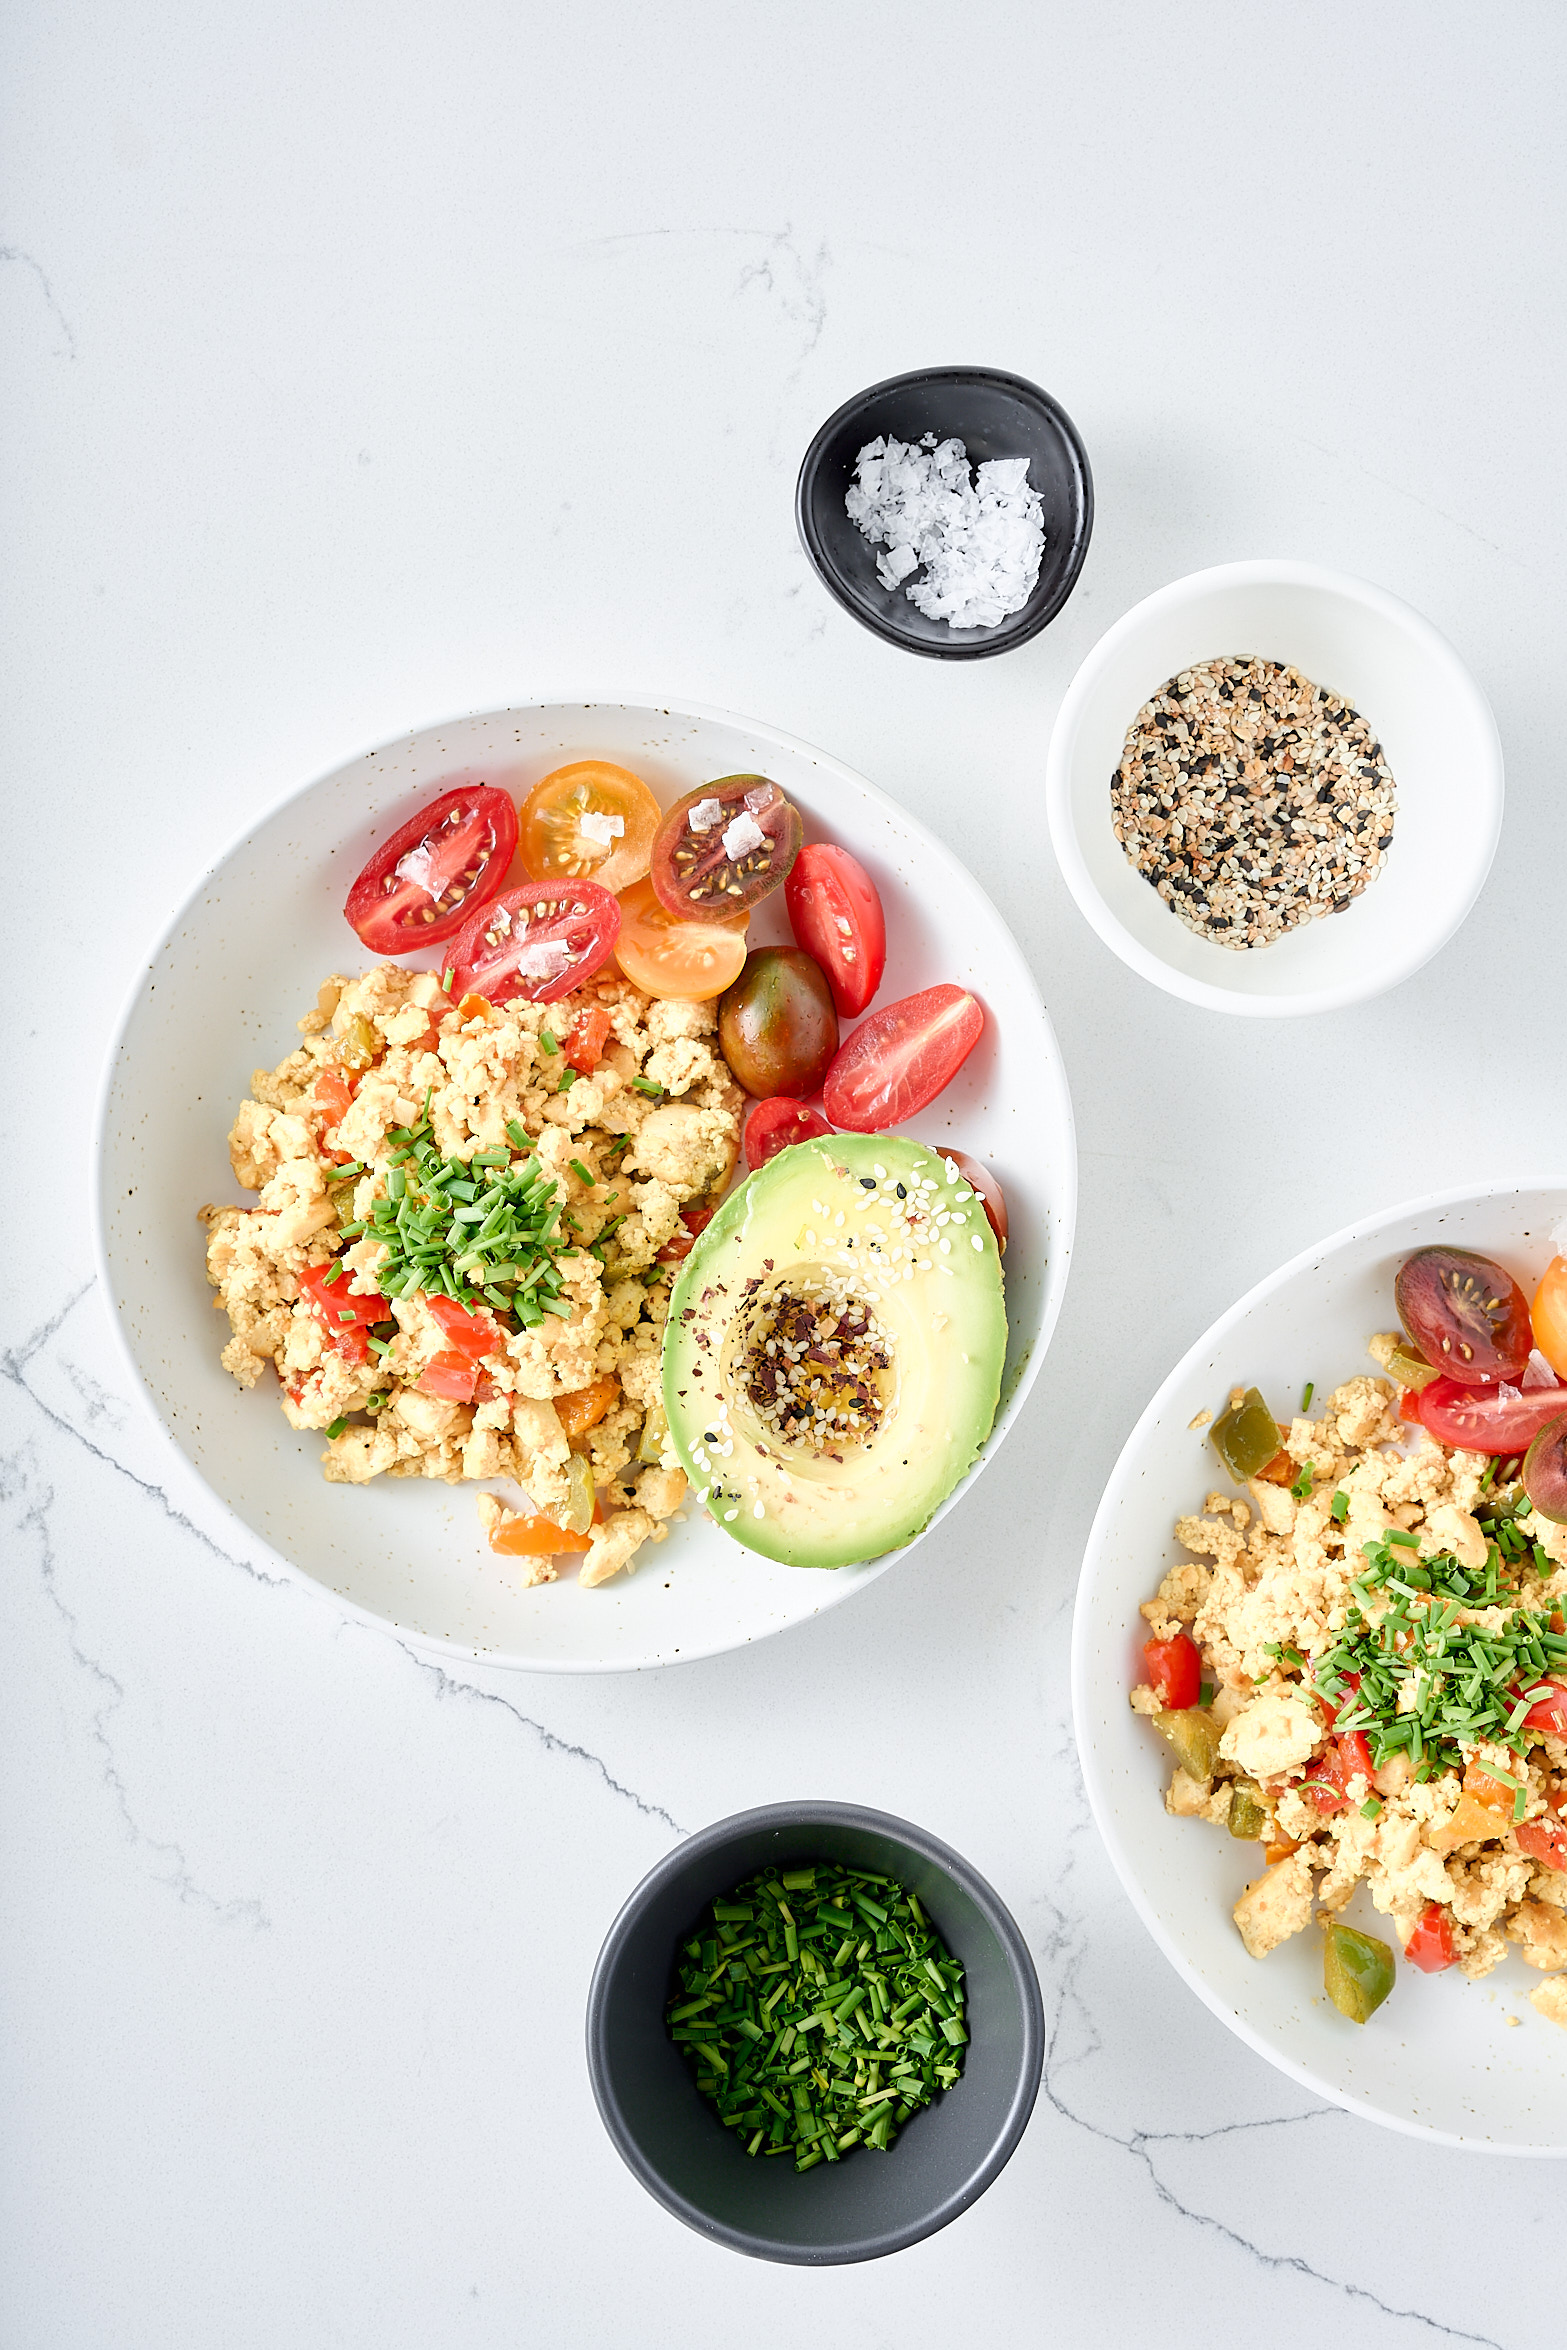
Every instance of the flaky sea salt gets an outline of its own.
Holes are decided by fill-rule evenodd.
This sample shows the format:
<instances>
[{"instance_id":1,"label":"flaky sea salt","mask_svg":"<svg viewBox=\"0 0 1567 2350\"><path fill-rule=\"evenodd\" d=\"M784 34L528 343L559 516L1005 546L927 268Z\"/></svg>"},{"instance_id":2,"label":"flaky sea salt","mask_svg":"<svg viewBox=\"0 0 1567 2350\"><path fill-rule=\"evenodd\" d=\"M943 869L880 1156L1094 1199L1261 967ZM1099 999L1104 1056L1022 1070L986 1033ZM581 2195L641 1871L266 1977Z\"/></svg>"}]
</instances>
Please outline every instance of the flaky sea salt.
<instances>
[{"instance_id":1,"label":"flaky sea salt","mask_svg":"<svg viewBox=\"0 0 1567 2350\"><path fill-rule=\"evenodd\" d=\"M1042 500L1028 485L1028 459L994 459L980 463L971 476L966 446L955 437L940 443L928 432L918 444L905 444L891 436L875 439L858 452L855 481L846 494L846 512L867 540L889 550L877 556L878 578L892 592L923 566L924 576L905 587L905 595L930 619L945 619L953 629L992 627L1025 604L1036 586L1045 543Z\"/></svg>"}]
</instances>

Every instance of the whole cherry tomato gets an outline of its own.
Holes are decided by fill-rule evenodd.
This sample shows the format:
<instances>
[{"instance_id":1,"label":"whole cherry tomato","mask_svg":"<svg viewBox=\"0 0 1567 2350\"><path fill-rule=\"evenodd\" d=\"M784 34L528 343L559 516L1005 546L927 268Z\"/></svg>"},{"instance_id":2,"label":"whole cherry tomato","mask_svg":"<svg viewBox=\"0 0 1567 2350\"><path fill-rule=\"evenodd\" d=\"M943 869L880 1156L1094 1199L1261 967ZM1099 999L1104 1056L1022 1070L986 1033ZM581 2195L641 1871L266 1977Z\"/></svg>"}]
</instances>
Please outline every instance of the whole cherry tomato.
<instances>
[{"instance_id":1,"label":"whole cherry tomato","mask_svg":"<svg viewBox=\"0 0 1567 2350\"><path fill-rule=\"evenodd\" d=\"M756 1103L745 1121L744 1148L748 1170L754 1172L785 1147L830 1134L833 1129L818 1112L787 1096L775 1096Z\"/></svg>"},{"instance_id":2,"label":"whole cherry tomato","mask_svg":"<svg viewBox=\"0 0 1567 2350\"><path fill-rule=\"evenodd\" d=\"M782 1094L797 1098L816 1094L838 1048L838 1024L830 990L819 964L800 948L769 947L750 952L740 975L724 993L719 1003L718 1028L721 1051L733 1074L748 1094L761 1100Z\"/></svg>"}]
</instances>

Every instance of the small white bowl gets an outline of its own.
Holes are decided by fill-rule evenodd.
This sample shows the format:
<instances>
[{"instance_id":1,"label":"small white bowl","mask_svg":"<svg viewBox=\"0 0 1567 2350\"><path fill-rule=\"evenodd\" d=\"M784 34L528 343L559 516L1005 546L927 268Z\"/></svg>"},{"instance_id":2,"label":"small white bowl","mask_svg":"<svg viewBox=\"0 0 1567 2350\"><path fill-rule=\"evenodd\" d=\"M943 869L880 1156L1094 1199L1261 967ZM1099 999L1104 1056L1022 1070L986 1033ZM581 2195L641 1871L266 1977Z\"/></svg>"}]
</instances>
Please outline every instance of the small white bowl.
<instances>
[{"instance_id":1,"label":"small white bowl","mask_svg":"<svg viewBox=\"0 0 1567 2350\"><path fill-rule=\"evenodd\" d=\"M1321 1396L1368 1364L1366 1338L1392 1322L1393 1277L1412 1249L1439 1241L1499 1258L1530 1292L1552 1256L1567 1197L1563 1187L1501 1187L1433 1194L1360 1222L1289 1261L1225 1312L1170 1372L1130 1435L1105 1489L1085 1551L1074 1613L1071 1684L1078 1750L1093 1813L1125 1891L1165 1956L1219 2020L1291 2079L1352 2112L1441 2144L1516 2154L1567 2157L1567 2036L1529 2008L1528 1995L1540 1979L1514 1955L1479 1984L1452 1974L1428 1977L1401 1963L1391 1999L1364 2028L1345 2021L1324 1997L1320 1936L1308 1929L1259 1962L1248 1957L1232 1922L1233 1903L1260 1866L1258 1851L1203 1823L1166 1816L1169 1752L1128 1701L1142 1672L1140 1606L1183 1552L1173 1526L1221 1477L1200 1412L1217 1410L1230 1386L1255 1384L1282 1409L1291 1407L1309 1377ZM1386 1940L1390 1926L1358 1888L1348 1921Z\"/></svg>"},{"instance_id":2,"label":"small white bowl","mask_svg":"<svg viewBox=\"0 0 1567 2350\"><path fill-rule=\"evenodd\" d=\"M1402 600L1365 581L1300 562L1254 561L1220 566L1174 581L1127 612L1090 651L1068 688L1052 737L1047 763L1046 804L1056 855L1078 906L1104 942L1140 975L1193 1005L1248 1016L1274 1017L1331 1011L1377 995L1417 972L1459 928L1485 881L1500 834L1504 760L1487 699L1444 637ZM1144 702L1183 667L1219 657L1261 657L1290 665L1353 703L1381 742L1398 791L1394 830L1382 872L1344 911L1305 924L1264 949L1221 948L1189 931L1129 862L1112 829L1110 790L1129 726Z\"/></svg>"}]
</instances>

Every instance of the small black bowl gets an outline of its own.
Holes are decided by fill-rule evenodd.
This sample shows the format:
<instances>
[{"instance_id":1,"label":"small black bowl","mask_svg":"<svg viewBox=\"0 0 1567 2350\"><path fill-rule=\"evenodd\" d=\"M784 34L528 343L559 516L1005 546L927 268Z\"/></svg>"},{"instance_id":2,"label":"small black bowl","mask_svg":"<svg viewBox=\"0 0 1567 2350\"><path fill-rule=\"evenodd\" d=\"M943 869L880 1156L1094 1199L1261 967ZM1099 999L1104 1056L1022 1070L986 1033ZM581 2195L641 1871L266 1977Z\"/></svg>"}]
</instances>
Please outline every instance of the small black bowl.
<instances>
[{"instance_id":1,"label":"small black bowl","mask_svg":"<svg viewBox=\"0 0 1567 2350\"><path fill-rule=\"evenodd\" d=\"M1049 394L1021 377L988 368L940 368L916 371L875 384L846 403L820 428L805 455L796 489L796 519L803 546L832 595L864 626L903 649L941 659L983 658L1009 650L1031 639L1060 612L1075 587L1089 544L1093 519L1093 485L1087 456L1073 421ZM963 440L971 465L994 458L1028 457L1029 482L1042 498L1046 541L1039 579L1026 605L993 628L958 631L917 611L902 585L889 592L877 578L876 552L844 510L859 451L869 441L888 434L915 443L927 432Z\"/></svg>"},{"instance_id":2,"label":"small black bowl","mask_svg":"<svg viewBox=\"0 0 1567 2350\"><path fill-rule=\"evenodd\" d=\"M952 2221L987 2189L1015 2150L1034 2106L1043 2064L1043 2012L1037 1977L1021 1931L989 1886L957 1853L919 1827L859 1805L794 1801L738 1814L694 1835L656 1866L627 1901L601 1949L587 2000L587 2055L595 2100L617 2150L644 2186L673 2214L702 2235L754 2257L810 2265L863 2261L904 2249ZM664 2021L678 1943L708 1902L759 1870L799 1865L826 1859L885 1873L916 1893L942 1939L964 1967L969 2042L959 2083L909 2119L887 2152L857 2148L840 2162L799 2173L788 2160L751 2159L702 2096Z\"/></svg>"}]
</instances>

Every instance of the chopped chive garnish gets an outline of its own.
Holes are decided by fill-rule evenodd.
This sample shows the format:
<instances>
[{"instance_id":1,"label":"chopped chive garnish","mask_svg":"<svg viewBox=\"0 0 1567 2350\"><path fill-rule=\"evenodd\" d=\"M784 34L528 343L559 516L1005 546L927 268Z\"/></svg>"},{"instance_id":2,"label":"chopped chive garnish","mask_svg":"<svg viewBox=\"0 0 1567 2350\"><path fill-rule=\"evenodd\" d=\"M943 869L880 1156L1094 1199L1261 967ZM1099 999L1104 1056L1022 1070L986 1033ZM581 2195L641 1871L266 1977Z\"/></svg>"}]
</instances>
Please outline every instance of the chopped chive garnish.
<instances>
[{"instance_id":1,"label":"chopped chive garnish","mask_svg":"<svg viewBox=\"0 0 1567 2350\"><path fill-rule=\"evenodd\" d=\"M341 1436L349 1425L346 1417L338 1417L324 1430L328 1440L334 1440Z\"/></svg>"},{"instance_id":2,"label":"chopped chive garnish","mask_svg":"<svg viewBox=\"0 0 1567 2350\"><path fill-rule=\"evenodd\" d=\"M1309 1498L1313 1489L1315 1471L1314 1464L1307 1462L1290 1488L1291 1496L1298 1502L1303 1502Z\"/></svg>"},{"instance_id":3,"label":"chopped chive garnish","mask_svg":"<svg viewBox=\"0 0 1567 2350\"><path fill-rule=\"evenodd\" d=\"M633 1088L651 1099L663 1099L665 1089L653 1081L639 1075L631 1080Z\"/></svg>"},{"instance_id":4,"label":"chopped chive garnish","mask_svg":"<svg viewBox=\"0 0 1567 2350\"><path fill-rule=\"evenodd\" d=\"M1335 1522L1342 1525L1347 1518L1349 1507L1349 1496L1342 1489L1334 1494L1331 1504L1331 1514Z\"/></svg>"},{"instance_id":5,"label":"chopped chive garnish","mask_svg":"<svg viewBox=\"0 0 1567 2350\"><path fill-rule=\"evenodd\" d=\"M1302 1415L1306 1414L1309 1410L1314 1393L1314 1382L1307 1381L1303 1391L1300 1409Z\"/></svg>"},{"instance_id":6,"label":"chopped chive garnish","mask_svg":"<svg viewBox=\"0 0 1567 2350\"><path fill-rule=\"evenodd\" d=\"M569 1161L570 1168L577 1176L580 1181L591 1187L594 1183L595 1179L590 1171L580 1159L574 1158Z\"/></svg>"},{"instance_id":7,"label":"chopped chive garnish","mask_svg":"<svg viewBox=\"0 0 1567 2350\"><path fill-rule=\"evenodd\" d=\"M557 1054L560 1048L556 1038L549 1029L545 1029L540 1032L539 1040L544 1051L552 1055Z\"/></svg>"},{"instance_id":8,"label":"chopped chive garnish","mask_svg":"<svg viewBox=\"0 0 1567 2350\"><path fill-rule=\"evenodd\" d=\"M747 2155L791 2153L798 2171L838 2159L863 2142L884 2151L911 2113L958 2079L967 2038L962 1969L936 1937L913 1895L883 1877L826 1863L751 1878L713 1906L680 1946L676 1985L666 2016L671 2037L691 2061L699 2092L715 2105L720 2121L743 2138Z\"/></svg>"}]
</instances>

